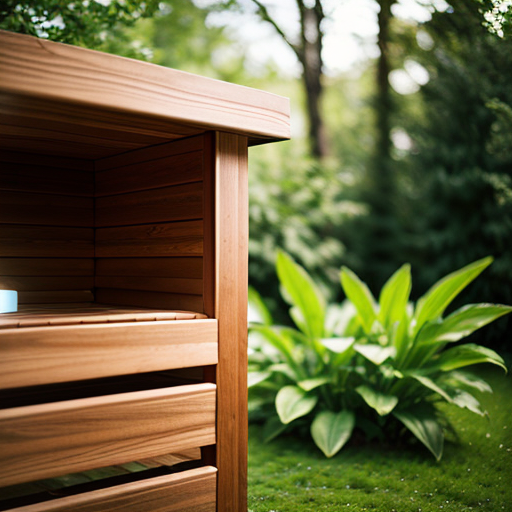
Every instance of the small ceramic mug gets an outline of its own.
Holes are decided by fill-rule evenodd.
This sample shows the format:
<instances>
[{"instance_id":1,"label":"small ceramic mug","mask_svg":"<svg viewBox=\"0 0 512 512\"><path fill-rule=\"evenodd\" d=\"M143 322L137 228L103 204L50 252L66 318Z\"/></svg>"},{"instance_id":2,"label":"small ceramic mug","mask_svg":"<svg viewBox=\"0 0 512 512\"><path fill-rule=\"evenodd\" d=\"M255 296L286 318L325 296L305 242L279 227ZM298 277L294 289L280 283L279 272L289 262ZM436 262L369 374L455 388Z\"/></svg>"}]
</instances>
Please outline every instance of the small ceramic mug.
<instances>
[{"instance_id":1,"label":"small ceramic mug","mask_svg":"<svg viewBox=\"0 0 512 512\"><path fill-rule=\"evenodd\" d=\"M17 312L18 295L17 291L9 290L0 290L0 313L8 313Z\"/></svg>"}]
</instances>

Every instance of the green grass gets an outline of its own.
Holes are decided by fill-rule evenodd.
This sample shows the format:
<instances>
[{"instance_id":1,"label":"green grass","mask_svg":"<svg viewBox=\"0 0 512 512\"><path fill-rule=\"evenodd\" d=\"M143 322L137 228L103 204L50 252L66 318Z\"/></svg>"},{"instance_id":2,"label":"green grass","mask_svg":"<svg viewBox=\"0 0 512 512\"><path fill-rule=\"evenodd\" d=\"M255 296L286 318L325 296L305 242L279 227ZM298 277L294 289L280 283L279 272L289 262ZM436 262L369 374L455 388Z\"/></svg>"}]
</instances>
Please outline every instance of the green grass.
<instances>
[{"instance_id":1,"label":"green grass","mask_svg":"<svg viewBox=\"0 0 512 512\"><path fill-rule=\"evenodd\" d=\"M250 427L248 509L253 512L376 511L380 512L479 511L512 511L512 377L491 369L484 374L494 389L493 395L482 395L481 400L489 415L489 420L452 406L447 406L445 410L459 436L458 441L453 437L445 443L444 455L439 464L420 444L397 446L370 444L349 444L332 459L325 459L312 442L290 437L281 437L268 444L262 444L260 426Z\"/></svg>"}]
</instances>

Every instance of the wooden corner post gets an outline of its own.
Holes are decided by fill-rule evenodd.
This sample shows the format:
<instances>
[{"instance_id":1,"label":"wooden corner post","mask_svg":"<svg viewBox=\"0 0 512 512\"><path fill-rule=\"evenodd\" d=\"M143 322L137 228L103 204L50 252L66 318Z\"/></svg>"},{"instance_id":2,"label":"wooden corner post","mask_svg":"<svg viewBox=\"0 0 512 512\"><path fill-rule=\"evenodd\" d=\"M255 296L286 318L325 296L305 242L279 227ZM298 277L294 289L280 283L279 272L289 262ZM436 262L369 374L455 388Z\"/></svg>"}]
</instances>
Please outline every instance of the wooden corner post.
<instances>
[{"instance_id":1,"label":"wooden corner post","mask_svg":"<svg viewBox=\"0 0 512 512\"><path fill-rule=\"evenodd\" d=\"M248 192L247 137L217 132L215 138L214 191L215 239L214 272L214 316L218 321L219 343L219 362L216 373L217 393L217 436L216 463L218 470L217 512L239 512L247 510L247 297L248 275Z\"/></svg>"}]
</instances>

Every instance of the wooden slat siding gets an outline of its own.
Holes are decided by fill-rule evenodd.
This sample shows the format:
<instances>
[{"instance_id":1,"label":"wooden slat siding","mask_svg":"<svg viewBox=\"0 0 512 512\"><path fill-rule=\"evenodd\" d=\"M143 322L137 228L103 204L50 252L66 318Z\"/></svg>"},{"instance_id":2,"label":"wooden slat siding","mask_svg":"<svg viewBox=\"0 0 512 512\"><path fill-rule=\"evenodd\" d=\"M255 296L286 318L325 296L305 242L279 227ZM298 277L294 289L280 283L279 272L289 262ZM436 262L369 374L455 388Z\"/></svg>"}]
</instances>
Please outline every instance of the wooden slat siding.
<instances>
[{"instance_id":1,"label":"wooden slat siding","mask_svg":"<svg viewBox=\"0 0 512 512\"><path fill-rule=\"evenodd\" d=\"M238 512L247 508L247 302L248 229L247 158L247 139L235 135L219 133L217 137L216 157L215 192L216 228L215 279L215 316L219 323L219 360L216 377L218 393L216 465L218 469L218 512Z\"/></svg>"},{"instance_id":2,"label":"wooden slat siding","mask_svg":"<svg viewBox=\"0 0 512 512\"><path fill-rule=\"evenodd\" d=\"M68 276L58 277L41 277L37 276L33 277L20 276L12 277L0 276L0 289L5 289L16 290L19 292L42 291L59 291L82 290L91 290L94 286L94 278L92 275L87 277Z\"/></svg>"},{"instance_id":3,"label":"wooden slat siding","mask_svg":"<svg viewBox=\"0 0 512 512\"><path fill-rule=\"evenodd\" d=\"M87 112L93 115L103 111L122 116L124 124L117 117L115 124L137 128L132 117L144 115L146 119L166 123L177 123L185 127L222 130L244 134L261 139L289 139L289 101L275 95L150 64L121 58L115 56L37 39L32 37L3 31L0 35L0 65L2 104L7 108L22 97L35 98L46 103L48 110L55 110L56 105L69 110L75 109L74 116ZM45 119L30 109L24 101L24 115ZM61 114L62 120L67 123L72 121Z\"/></svg>"},{"instance_id":4,"label":"wooden slat siding","mask_svg":"<svg viewBox=\"0 0 512 512\"><path fill-rule=\"evenodd\" d=\"M150 189L199 181L202 179L202 151L197 151L190 153L182 154L127 166L97 173L96 184L96 196L101 197L110 195ZM140 180L142 175L144 179Z\"/></svg>"},{"instance_id":5,"label":"wooden slat siding","mask_svg":"<svg viewBox=\"0 0 512 512\"><path fill-rule=\"evenodd\" d=\"M169 320L171 321L79 325L39 328L7 329L0 330L0 347L2 354L0 361L0 389L47 384L112 376L142 373L188 367L217 364L217 322L213 320Z\"/></svg>"},{"instance_id":6,"label":"wooden slat siding","mask_svg":"<svg viewBox=\"0 0 512 512\"><path fill-rule=\"evenodd\" d=\"M72 158L59 157L54 155L40 155L24 152L15 152L4 150L1 151L1 161L17 164L21 164L24 166L30 166L36 168L45 167L49 167L54 170L57 169L64 169L68 172L83 171L93 173L94 171L94 162L91 160ZM93 178L91 175L90 179L90 183L93 183Z\"/></svg>"},{"instance_id":7,"label":"wooden slat siding","mask_svg":"<svg viewBox=\"0 0 512 512\"><path fill-rule=\"evenodd\" d=\"M0 225L0 256L10 257L61 258L92 258L94 254L94 230L87 228L34 226L6 225Z\"/></svg>"},{"instance_id":8,"label":"wooden slat siding","mask_svg":"<svg viewBox=\"0 0 512 512\"><path fill-rule=\"evenodd\" d=\"M102 276L152 277L200 279L203 277L203 265L201 257L191 257L187 258L98 258L96 261L96 276Z\"/></svg>"},{"instance_id":9,"label":"wooden slat siding","mask_svg":"<svg viewBox=\"0 0 512 512\"><path fill-rule=\"evenodd\" d=\"M216 512L216 468L208 466L175 474L167 475L80 494L28 506L12 509L11 512L120 512Z\"/></svg>"},{"instance_id":10,"label":"wooden slat siding","mask_svg":"<svg viewBox=\"0 0 512 512\"><path fill-rule=\"evenodd\" d=\"M95 294L96 300L102 303L149 308L164 309L176 309L202 312L203 306L202 296L197 295L166 293L148 291L126 290L117 289L97 288Z\"/></svg>"},{"instance_id":11,"label":"wooden slat siding","mask_svg":"<svg viewBox=\"0 0 512 512\"><path fill-rule=\"evenodd\" d=\"M76 259L42 258L0 258L0 275L5 276L39 276L43 277L48 276L94 276L94 263L93 259Z\"/></svg>"},{"instance_id":12,"label":"wooden slat siding","mask_svg":"<svg viewBox=\"0 0 512 512\"><path fill-rule=\"evenodd\" d=\"M160 224L96 229L96 257L102 258L111 257L163 257L186 256L202 256L203 236L202 221L186 221L180 222Z\"/></svg>"},{"instance_id":13,"label":"wooden slat siding","mask_svg":"<svg viewBox=\"0 0 512 512\"><path fill-rule=\"evenodd\" d=\"M6 224L84 227L92 227L94 222L94 205L93 198L48 194L28 193L22 192L0 191L0 222Z\"/></svg>"},{"instance_id":14,"label":"wooden slat siding","mask_svg":"<svg viewBox=\"0 0 512 512\"><path fill-rule=\"evenodd\" d=\"M73 303L77 303L90 302L94 300L94 296L92 290L75 290L53 291L27 291L18 293L18 304L35 304L58 303L66 302Z\"/></svg>"},{"instance_id":15,"label":"wooden slat siding","mask_svg":"<svg viewBox=\"0 0 512 512\"><path fill-rule=\"evenodd\" d=\"M96 227L102 227L123 226L198 219L202 219L202 182L194 183L111 196L96 198Z\"/></svg>"},{"instance_id":16,"label":"wooden slat siding","mask_svg":"<svg viewBox=\"0 0 512 512\"><path fill-rule=\"evenodd\" d=\"M166 454L176 450L199 447L215 442L215 384L202 383L160 389L117 394L0 410L0 485L5 486L113 465Z\"/></svg>"},{"instance_id":17,"label":"wooden slat siding","mask_svg":"<svg viewBox=\"0 0 512 512\"><path fill-rule=\"evenodd\" d=\"M106 288L126 290L134 290L160 292L167 292L179 294L197 295L201 295L203 287L202 279L167 278L153 277L127 277L105 276L100 276L95 278L96 287L101 288ZM7 289L17 289L15 288L4 288ZM2 284L0 281L0 289Z\"/></svg>"},{"instance_id":18,"label":"wooden slat siding","mask_svg":"<svg viewBox=\"0 0 512 512\"><path fill-rule=\"evenodd\" d=\"M32 192L55 194L61 194L71 196L79 196L92 197L94 193L94 176L89 172L45 166L34 164L34 165L15 163L2 161L0 164L0 190L6 190Z\"/></svg>"},{"instance_id":19,"label":"wooden slat siding","mask_svg":"<svg viewBox=\"0 0 512 512\"><path fill-rule=\"evenodd\" d=\"M203 140L203 135L200 135L152 146L127 153L123 153L95 161L95 169L97 173L118 168L122 168L127 169L128 176L132 174L131 166L147 162L152 162L152 165L157 160L203 150L204 145ZM122 186L124 185L113 182L113 186ZM101 184L104 177L97 176ZM109 178L104 180L108 182ZM135 176L136 180L137 183L137 176Z\"/></svg>"}]
</instances>

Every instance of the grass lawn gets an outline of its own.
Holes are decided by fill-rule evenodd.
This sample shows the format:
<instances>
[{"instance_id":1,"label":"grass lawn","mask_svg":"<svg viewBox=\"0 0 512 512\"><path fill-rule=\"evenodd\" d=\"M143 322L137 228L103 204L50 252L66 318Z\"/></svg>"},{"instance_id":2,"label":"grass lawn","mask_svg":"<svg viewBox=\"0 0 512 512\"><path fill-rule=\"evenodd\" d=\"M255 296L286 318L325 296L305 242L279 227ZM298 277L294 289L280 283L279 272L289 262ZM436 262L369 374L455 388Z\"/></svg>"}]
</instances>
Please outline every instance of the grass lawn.
<instances>
[{"instance_id":1,"label":"grass lawn","mask_svg":"<svg viewBox=\"0 0 512 512\"><path fill-rule=\"evenodd\" d=\"M451 406L446 407L448 416L459 435L459 440L445 441L444 455L439 464L422 445L396 447L376 444L358 446L349 443L333 459L326 459L312 442L289 437L281 437L268 444L262 444L260 426L250 427L248 507L251 512L362 511L371 510L380 512L477 511L512 511L512 376L491 368L481 375L493 386L494 393L483 395L481 401L489 413L489 419L480 417L468 411Z\"/></svg>"}]
</instances>

